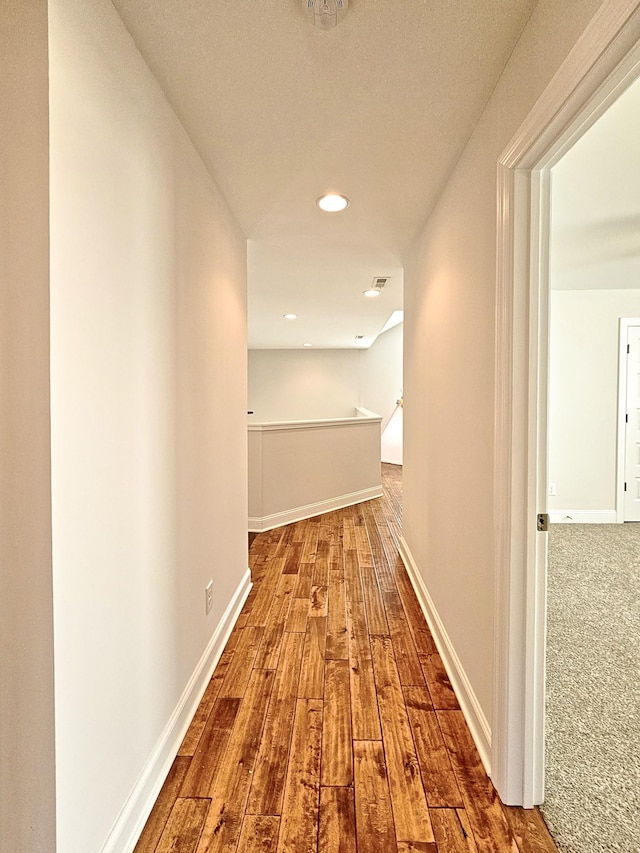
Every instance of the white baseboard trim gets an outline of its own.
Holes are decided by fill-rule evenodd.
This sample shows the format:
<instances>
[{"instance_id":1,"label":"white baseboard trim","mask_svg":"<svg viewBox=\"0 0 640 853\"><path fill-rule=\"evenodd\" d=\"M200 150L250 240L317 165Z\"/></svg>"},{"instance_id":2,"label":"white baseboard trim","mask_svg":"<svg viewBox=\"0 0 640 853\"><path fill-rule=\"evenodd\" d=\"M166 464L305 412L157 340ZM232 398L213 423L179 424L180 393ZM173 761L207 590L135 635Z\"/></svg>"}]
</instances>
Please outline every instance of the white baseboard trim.
<instances>
[{"instance_id":1,"label":"white baseboard trim","mask_svg":"<svg viewBox=\"0 0 640 853\"><path fill-rule=\"evenodd\" d=\"M277 527L306 519L311 517L373 499L381 497L383 493L381 485L361 490L325 500L262 517L249 517L249 532L263 532Z\"/></svg>"},{"instance_id":2,"label":"white baseboard trim","mask_svg":"<svg viewBox=\"0 0 640 853\"><path fill-rule=\"evenodd\" d=\"M247 569L186 686L178 703L148 759L116 822L101 849L101 853L131 853L134 848L156 800L188 728L252 586L250 570Z\"/></svg>"},{"instance_id":3,"label":"white baseboard trim","mask_svg":"<svg viewBox=\"0 0 640 853\"><path fill-rule=\"evenodd\" d=\"M399 549L400 554L432 634L452 686L455 693L487 774L491 776L491 729L467 676L444 626L406 542L402 536Z\"/></svg>"},{"instance_id":4,"label":"white baseboard trim","mask_svg":"<svg viewBox=\"0 0 640 853\"><path fill-rule=\"evenodd\" d=\"M554 510L549 512L550 522L554 524L562 523L601 524L614 524L618 523L616 510L594 510L590 511L580 510Z\"/></svg>"}]
</instances>

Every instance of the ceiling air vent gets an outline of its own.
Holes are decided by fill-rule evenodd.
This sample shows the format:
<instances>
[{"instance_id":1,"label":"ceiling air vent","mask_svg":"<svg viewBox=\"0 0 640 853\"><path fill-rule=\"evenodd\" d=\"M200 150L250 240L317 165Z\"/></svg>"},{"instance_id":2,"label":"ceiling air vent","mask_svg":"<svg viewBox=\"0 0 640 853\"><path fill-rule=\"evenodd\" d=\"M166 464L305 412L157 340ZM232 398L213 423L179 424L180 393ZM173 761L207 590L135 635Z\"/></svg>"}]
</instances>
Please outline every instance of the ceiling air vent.
<instances>
[{"instance_id":1,"label":"ceiling air vent","mask_svg":"<svg viewBox=\"0 0 640 853\"><path fill-rule=\"evenodd\" d=\"M355 338L356 340L360 340L364 339L364 335L356 335Z\"/></svg>"},{"instance_id":2,"label":"ceiling air vent","mask_svg":"<svg viewBox=\"0 0 640 853\"><path fill-rule=\"evenodd\" d=\"M390 277L389 276L385 277L374 277L372 285L372 289L373 288L381 291L388 282Z\"/></svg>"}]
</instances>

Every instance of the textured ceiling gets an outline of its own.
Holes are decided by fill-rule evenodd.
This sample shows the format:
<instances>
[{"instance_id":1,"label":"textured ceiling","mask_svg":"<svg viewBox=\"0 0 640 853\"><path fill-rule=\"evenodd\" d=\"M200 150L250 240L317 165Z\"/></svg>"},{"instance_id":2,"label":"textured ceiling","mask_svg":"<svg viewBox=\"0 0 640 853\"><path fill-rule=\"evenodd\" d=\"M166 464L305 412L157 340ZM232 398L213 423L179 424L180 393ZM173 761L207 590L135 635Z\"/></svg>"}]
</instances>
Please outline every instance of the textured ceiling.
<instances>
[{"instance_id":1,"label":"textured ceiling","mask_svg":"<svg viewBox=\"0 0 640 853\"><path fill-rule=\"evenodd\" d=\"M249 334L251 347L300 347L305 340L320 348L369 345L393 309L402 308L402 255L424 222L474 126L532 10L536 0L352 0L346 18L335 30L324 32L313 28L299 0L112 0L249 239ZM352 201L345 213L330 215L318 211L314 200L328 189L345 193ZM374 275L391 275L390 282L376 301L361 296ZM300 319L288 323L281 318L286 311L296 312ZM366 336L359 345L354 335Z\"/></svg>"}]
</instances>

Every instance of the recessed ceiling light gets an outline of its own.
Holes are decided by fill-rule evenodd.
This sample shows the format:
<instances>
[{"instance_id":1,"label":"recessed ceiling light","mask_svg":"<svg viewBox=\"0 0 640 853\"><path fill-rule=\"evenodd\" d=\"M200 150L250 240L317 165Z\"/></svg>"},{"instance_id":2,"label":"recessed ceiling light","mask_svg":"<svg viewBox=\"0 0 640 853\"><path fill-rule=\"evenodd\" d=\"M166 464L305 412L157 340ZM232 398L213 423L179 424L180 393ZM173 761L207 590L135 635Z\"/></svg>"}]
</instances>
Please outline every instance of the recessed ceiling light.
<instances>
[{"instance_id":1,"label":"recessed ceiling light","mask_svg":"<svg viewBox=\"0 0 640 853\"><path fill-rule=\"evenodd\" d=\"M283 315L284 319L291 320L297 319L297 315L293 313L288 313Z\"/></svg>"},{"instance_id":2,"label":"recessed ceiling light","mask_svg":"<svg viewBox=\"0 0 640 853\"><path fill-rule=\"evenodd\" d=\"M310 347L313 345L310 343L304 343L303 346L306 347Z\"/></svg>"},{"instance_id":3,"label":"recessed ceiling light","mask_svg":"<svg viewBox=\"0 0 640 853\"><path fill-rule=\"evenodd\" d=\"M329 193L322 196L317 200L317 204L320 209L326 212L338 212L344 210L349 204L349 199L343 195L335 193Z\"/></svg>"},{"instance_id":4,"label":"recessed ceiling light","mask_svg":"<svg viewBox=\"0 0 640 853\"><path fill-rule=\"evenodd\" d=\"M363 290L363 294L368 297L372 298L376 297L380 295L381 291L377 289L368 289L364 291Z\"/></svg>"}]
</instances>

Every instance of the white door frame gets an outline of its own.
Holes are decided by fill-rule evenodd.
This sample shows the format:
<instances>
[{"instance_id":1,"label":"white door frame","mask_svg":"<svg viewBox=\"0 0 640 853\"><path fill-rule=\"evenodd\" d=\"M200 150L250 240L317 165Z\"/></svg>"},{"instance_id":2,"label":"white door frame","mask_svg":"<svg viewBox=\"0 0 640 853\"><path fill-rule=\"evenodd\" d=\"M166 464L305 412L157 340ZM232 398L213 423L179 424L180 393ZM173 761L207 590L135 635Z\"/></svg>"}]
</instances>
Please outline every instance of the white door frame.
<instances>
[{"instance_id":1,"label":"white door frame","mask_svg":"<svg viewBox=\"0 0 640 853\"><path fill-rule=\"evenodd\" d=\"M492 779L504 803L529 807L542 802L544 794L544 712L546 577L546 535L536 531L536 514L546 512L547 456L548 288L550 168L640 74L640 0L605 0L498 162L498 238L497 255L495 473L496 565L494 671L494 711L492 727Z\"/></svg>"},{"instance_id":2,"label":"white door frame","mask_svg":"<svg viewBox=\"0 0 640 853\"><path fill-rule=\"evenodd\" d=\"M626 452L626 424L627 402L627 349L628 331L630 327L640 326L640 318L620 318L619 325L619 356L618 379L618 404L617 427L617 467L616 490L616 517L617 523L625 523L625 496L626 466L625 462Z\"/></svg>"}]
</instances>

